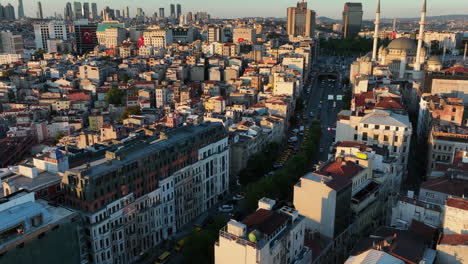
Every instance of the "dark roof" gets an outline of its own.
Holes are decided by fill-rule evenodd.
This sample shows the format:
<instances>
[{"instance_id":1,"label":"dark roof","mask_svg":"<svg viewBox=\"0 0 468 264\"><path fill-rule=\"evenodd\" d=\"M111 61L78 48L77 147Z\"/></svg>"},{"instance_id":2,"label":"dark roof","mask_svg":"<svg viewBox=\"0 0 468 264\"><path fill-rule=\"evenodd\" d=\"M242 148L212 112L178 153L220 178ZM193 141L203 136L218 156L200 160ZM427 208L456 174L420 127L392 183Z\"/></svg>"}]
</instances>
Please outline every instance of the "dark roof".
<instances>
[{"instance_id":1,"label":"dark roof","mask_svg":"<svg viewBox=\"0 0 468 264\"><path fill-rule=\"evenodd\" d=\"M437 229L427 225L419 221L413 219L409 229L410 230L422 237L427 241L434 241L437 237Z\"/></svg>"},{"instance_id":2,"label":"dark roof","mask_svg":"<svg viewBox=\"0 0 468 264\"><path fill-rule=\"evenodd\" d=\"M264 234L269 235L273 234L280 226L287 222L289 216L274 211L263 209L259 209L254 213L245 218L243 222L249 229L256 229Z\"/></svg>"},{"instance_id":3,"label":"dark roof","mask_svg":"<svg viewBox=\"0 0 468 264\"><path fill-rule=\"evenodd\" d=\"M336 146L337 147L343 147L358 148L362 151L366 151L367 149L367 145L359 142L353 141L344 141L342 142L338 142Z\"/></svg>"},{"instance_id":4,"label":"dark roof","mask_svg":"<svg viewBox=\"0 0 468 264\"><path fill-rule=\"evenodd\" d=\"M421 184L421 189L425 189L438 192L447 194L459 197L464 197L462 196L468 197L468 181L459 179L452 179L447 176L439 178L431 179L426 181Z\"/></svg>"},{"instance_id":5,"label":"dark roof","mask_svg":"<svg viewBox=\"0 0 468 264\"><path fill-rule=\"evenodd\" d=\"M401 230L388 227L381 227L374 232L371 237L361 238L355 245L351 253L351 255L355 256L380 245L381 246L381 250L393 256L402 260L406 263L419 263L423 258L426 249L432 245L433 241L428 240L417 232L425 233L428 231L424 228L421 228L419 222L414 228L418 231L406 230Z\"/></svg>"}]
</instances>

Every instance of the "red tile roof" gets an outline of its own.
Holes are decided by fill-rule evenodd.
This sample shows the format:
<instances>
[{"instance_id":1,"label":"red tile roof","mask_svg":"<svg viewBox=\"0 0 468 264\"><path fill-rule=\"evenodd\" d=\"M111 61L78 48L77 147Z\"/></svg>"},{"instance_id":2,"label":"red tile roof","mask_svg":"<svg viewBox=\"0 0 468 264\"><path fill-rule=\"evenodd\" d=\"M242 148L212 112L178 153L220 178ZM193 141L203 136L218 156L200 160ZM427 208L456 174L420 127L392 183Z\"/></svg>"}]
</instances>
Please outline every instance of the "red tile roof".
<instances>
[{"instance_id":1,"label":"red tile roof","mask_svg":"<svg viewBox=\"0 0 468 264\"><path fill-rule=\"evenodd\" d=\"M355 95L354 101L355 99L355 105L356 107L361 106L361 107L366 106L366 101L372 99L373 101L374 97L374 92L372 91L370 92L365 92Z\"/></svg>"},{"instance_id":2,"label":"red tile roof","mask_svg":"<svg viewBox=\"0 0 468 264\"><path fill-rule=\"evenodd\" d=\"M441 239L440 238L439 245L445 244L443 245L468 245L468 234L444 234Z\"/></svg>"},{"instance_id":3,"label":"red tile roof","mask_svg":"<svg viewBox=\"0 0 468 264\"><path fill-rule=\"evenodd\" d=\"M259 209L254 213L245 218L243 222L249 229L256 229L263 233L267 235L271 235L281 226L287 222L289 216L274 211L263 209Z\"/></svg>"},{"instance_id":4,"label":"red tile roof","mask_svg":"<svg viewBox=\"0 0 468 264\"><path fill-rule=\"evenodd\" d=\"M396 98L388 97L382 97L378 103L376 105L377 108L386 109L404 109L400 102L400 99Z\"/></svg>"},{"instance_id":5,"label":"red tile roof","mask_svg":"<svg viewBox=\"0 0 468 264\"><path fill-rule=\"evenodd\" d=\"M342 162L341 160L337 160L327 165L320 171L326 175L327 173L333 175L345 176L347 178L351 179L359 173L365 169L352 161L346 161Z\"/></svg>"},{"instance_id":6,"label":"red tile roof","mask_svg":"<svg viewBox=\"0 0 468 264\"><path fill-rule=\"evenodd\" d=\"M446 205L452 207L457 208L459 209L468 211L468 200L458 198L450 197L447 200Z\"/></svg>"},{"instance_id":7,"label":"red tile roof","mask_svg":"<svg viewBox=\"0 0 468 264\"><path fill-rule=\"evenodd\" d=\"M457 66L459 67L454 67L442 70L442 72L459 73L468 73L468 68Z\"/></svg>"}]
</instances>

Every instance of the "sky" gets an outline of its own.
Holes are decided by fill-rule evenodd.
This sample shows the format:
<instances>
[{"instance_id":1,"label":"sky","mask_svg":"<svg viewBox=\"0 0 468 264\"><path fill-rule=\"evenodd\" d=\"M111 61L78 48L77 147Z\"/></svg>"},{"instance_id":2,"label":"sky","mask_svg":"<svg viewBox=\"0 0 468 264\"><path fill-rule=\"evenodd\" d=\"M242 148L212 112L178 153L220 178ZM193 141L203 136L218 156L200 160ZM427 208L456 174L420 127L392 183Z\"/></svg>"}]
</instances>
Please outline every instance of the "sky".
<instances>
[{"instance_id":1,"label":"sky","mask_svg":"<svg viewBox=\"0 0 468 264\"><path fill-rule=\"evenodd\" d=\"M178 0L100 0L92 1L89 2L96 2L98 6L98 12L106 6L116 9L121 9L126 6L130 6L130 13L133 17L136 13L136 8L141 7L145 12L149 16L160 8L164 6L166 15L169 13L169 5L180 3L182 6L182 12L185 13L189 11L205 11L209 13L214 17L230 18L260 16L265 17L269 16L274 17L286 17L286 8L294 5L298 2L294 0ZM422 0L382 0L382 17L386 18L415 17L419 16L422 4ZM428 16L455 14L468 14L468 0L428 0ZM341 19L341 14L344 3L352 0L314 0L308 2L309 9L314 9L319 16L324 16L337 19ZM45 16L53 15L55 11L62 15L66 0L41 0L43 11ZM373 19L376 7L377 0L360 0L364 8L364 19ZM35 17L37 10L37 0L23 0L24 9L27 16ZM9 3L17 7L17 0L0 0L1 5Z\"/></svg>"}]
</instances>

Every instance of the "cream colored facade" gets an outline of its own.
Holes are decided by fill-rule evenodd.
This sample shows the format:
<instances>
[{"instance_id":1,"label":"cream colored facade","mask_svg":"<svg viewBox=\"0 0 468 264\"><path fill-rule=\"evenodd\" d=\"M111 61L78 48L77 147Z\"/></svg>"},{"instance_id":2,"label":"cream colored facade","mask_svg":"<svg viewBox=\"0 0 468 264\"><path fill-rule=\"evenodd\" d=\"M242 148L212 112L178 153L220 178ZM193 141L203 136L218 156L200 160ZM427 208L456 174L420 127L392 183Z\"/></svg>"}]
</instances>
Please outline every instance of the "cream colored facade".
<instances>
[{"instance_id":1,"label":"cream colored facade","mask_svg":"<svg viewBox=\"0 0 468 264\"><path fill-rule=\"evenodd\" d=\"M233 41L236 45L237 44L241 42L246 42L251 43L255 42L255 29L251 28L247 28L241 27L243 28L235 28L233 32Z\"/></svg>"},{"instance_id":2,"label":"cream colored facade","mask_svg":"<svg viewBox=\"0 0 468 264\"><path fill-rule=\"evenodd\" d=\"M436 263L439 264L464 264L468 263L468 245L451 245L439 244L437 247L437 258Z\"/></svg>"},{"instance_id":3,"label":"cream colored facade","mask_svg":"<svg viewBox=\"0 0 468 264\"><path fill-rule=\"evenodd\" d=\"M97 37L99 45L104 46L108 48L114 48L122 44L122 43L126 38L126 29L119 27L110 27L106 29L104 30L106 31L100 31L96 32Z\"/></svg>"},{"instance_id":4,"label":"cream colored facade","mask_svg":"<svg viewBox=\"0 0 468 264\"><path fill-rule=\"evenodd\" d=\"M173 42L172 30L160 29L149 29L145 31L144 30L143 35L146 47L147 46L151 46L155 47L164 48Z\"/></svg>"},{"instance_id":5,"label":"cream colored facade","mask_svg":"<svg viewBox=\"0 0 468 264\"><path fill-rule=\"evenodd\" d=\"M299 183L294 186L294 206L300 213L302 215L306 217L306 222L305 226L307 230L317 231L330 238L334 237L335 215L337 192L322 181L322 178L312 173L309 173L300 179Z\"/></svg>"},{"instance_id":6,"label":"cream colored facade","mask_svg":"<svg viewBox=\"0 0 468 264\"><path fill-rule=\"evenodd\" d=\"M272 201L266 198L262 198L259 202L259 210L253 214L272 214L272 218L281 222L281 225L277 226L272 234L261 233L262 225L269 225L272 223L264 222L255 225L256 229L243 223L232 220L229 221L226 227L219 231L219 239L215 244L215 264L307 264L311 263L311 253L310 249L304 246L305 225L303 216L299 215L297 211L288 207L283 207L277 211L272 212L272 206L262 206L261 201L266 199Z\"/></svg>"},{"instance_id":7,"label":"cream colored facade","mask_svg":"<svg viewBox=\"0 0 468 264\"><path fill-rule=\"evenodd\" d=\"M445 206L443 226L443 230L444 234L461 234L468 235L468 210L463 209L451 206L450 203L451 201L455 201L458 203L463 203L468 206L468 201L461 202L463 201L463 199L453 198L449 198Z\"/></svg>"},{"instance_id":8,"label":"cream colored facade","mask_svg":"<svg viewBox=\"0 0 468 264\"><path fill-rule=\"evenodd\" d=\"M349 111L342 111L339 115L340 117L337 123L336 142L351 141L357 141L369 145L377 145L388 148L391 156L399 160L395 163L407 164L408 160L409 150L412 132L412 126L407 115L396 114L390 111L380 110L376 110L363 116L355 116Z\"/></svg>"}]
</instances>

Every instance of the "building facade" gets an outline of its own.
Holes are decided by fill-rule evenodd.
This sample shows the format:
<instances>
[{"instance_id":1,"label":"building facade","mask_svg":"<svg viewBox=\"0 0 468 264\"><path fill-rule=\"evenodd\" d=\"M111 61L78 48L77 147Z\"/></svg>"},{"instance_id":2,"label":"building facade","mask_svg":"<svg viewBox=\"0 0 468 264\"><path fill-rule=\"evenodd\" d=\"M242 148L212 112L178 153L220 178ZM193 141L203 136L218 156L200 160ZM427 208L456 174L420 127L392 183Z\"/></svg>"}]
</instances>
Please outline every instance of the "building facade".
<instances>
[{"instance_id":1,"label":"building facade","mask_svg":"<svg viewBox=\"0 0 468 264\"><path fill-rule=\"evenodd\" d=\"M105 157L87 164L66 171L62 182L66 204L77 209L85 219L85 228L89 253L89 261L93 263L128 263L134 261L143 253L175 234L177 227L185 224L217 203L219 198L227 193L229 178L229 157L227 135L221 123L206 123L195 127L185 127L177 129L170 134L161 133L159 139L131 137L117 149L106 152Z\"/></svg>"}]
</instances>

